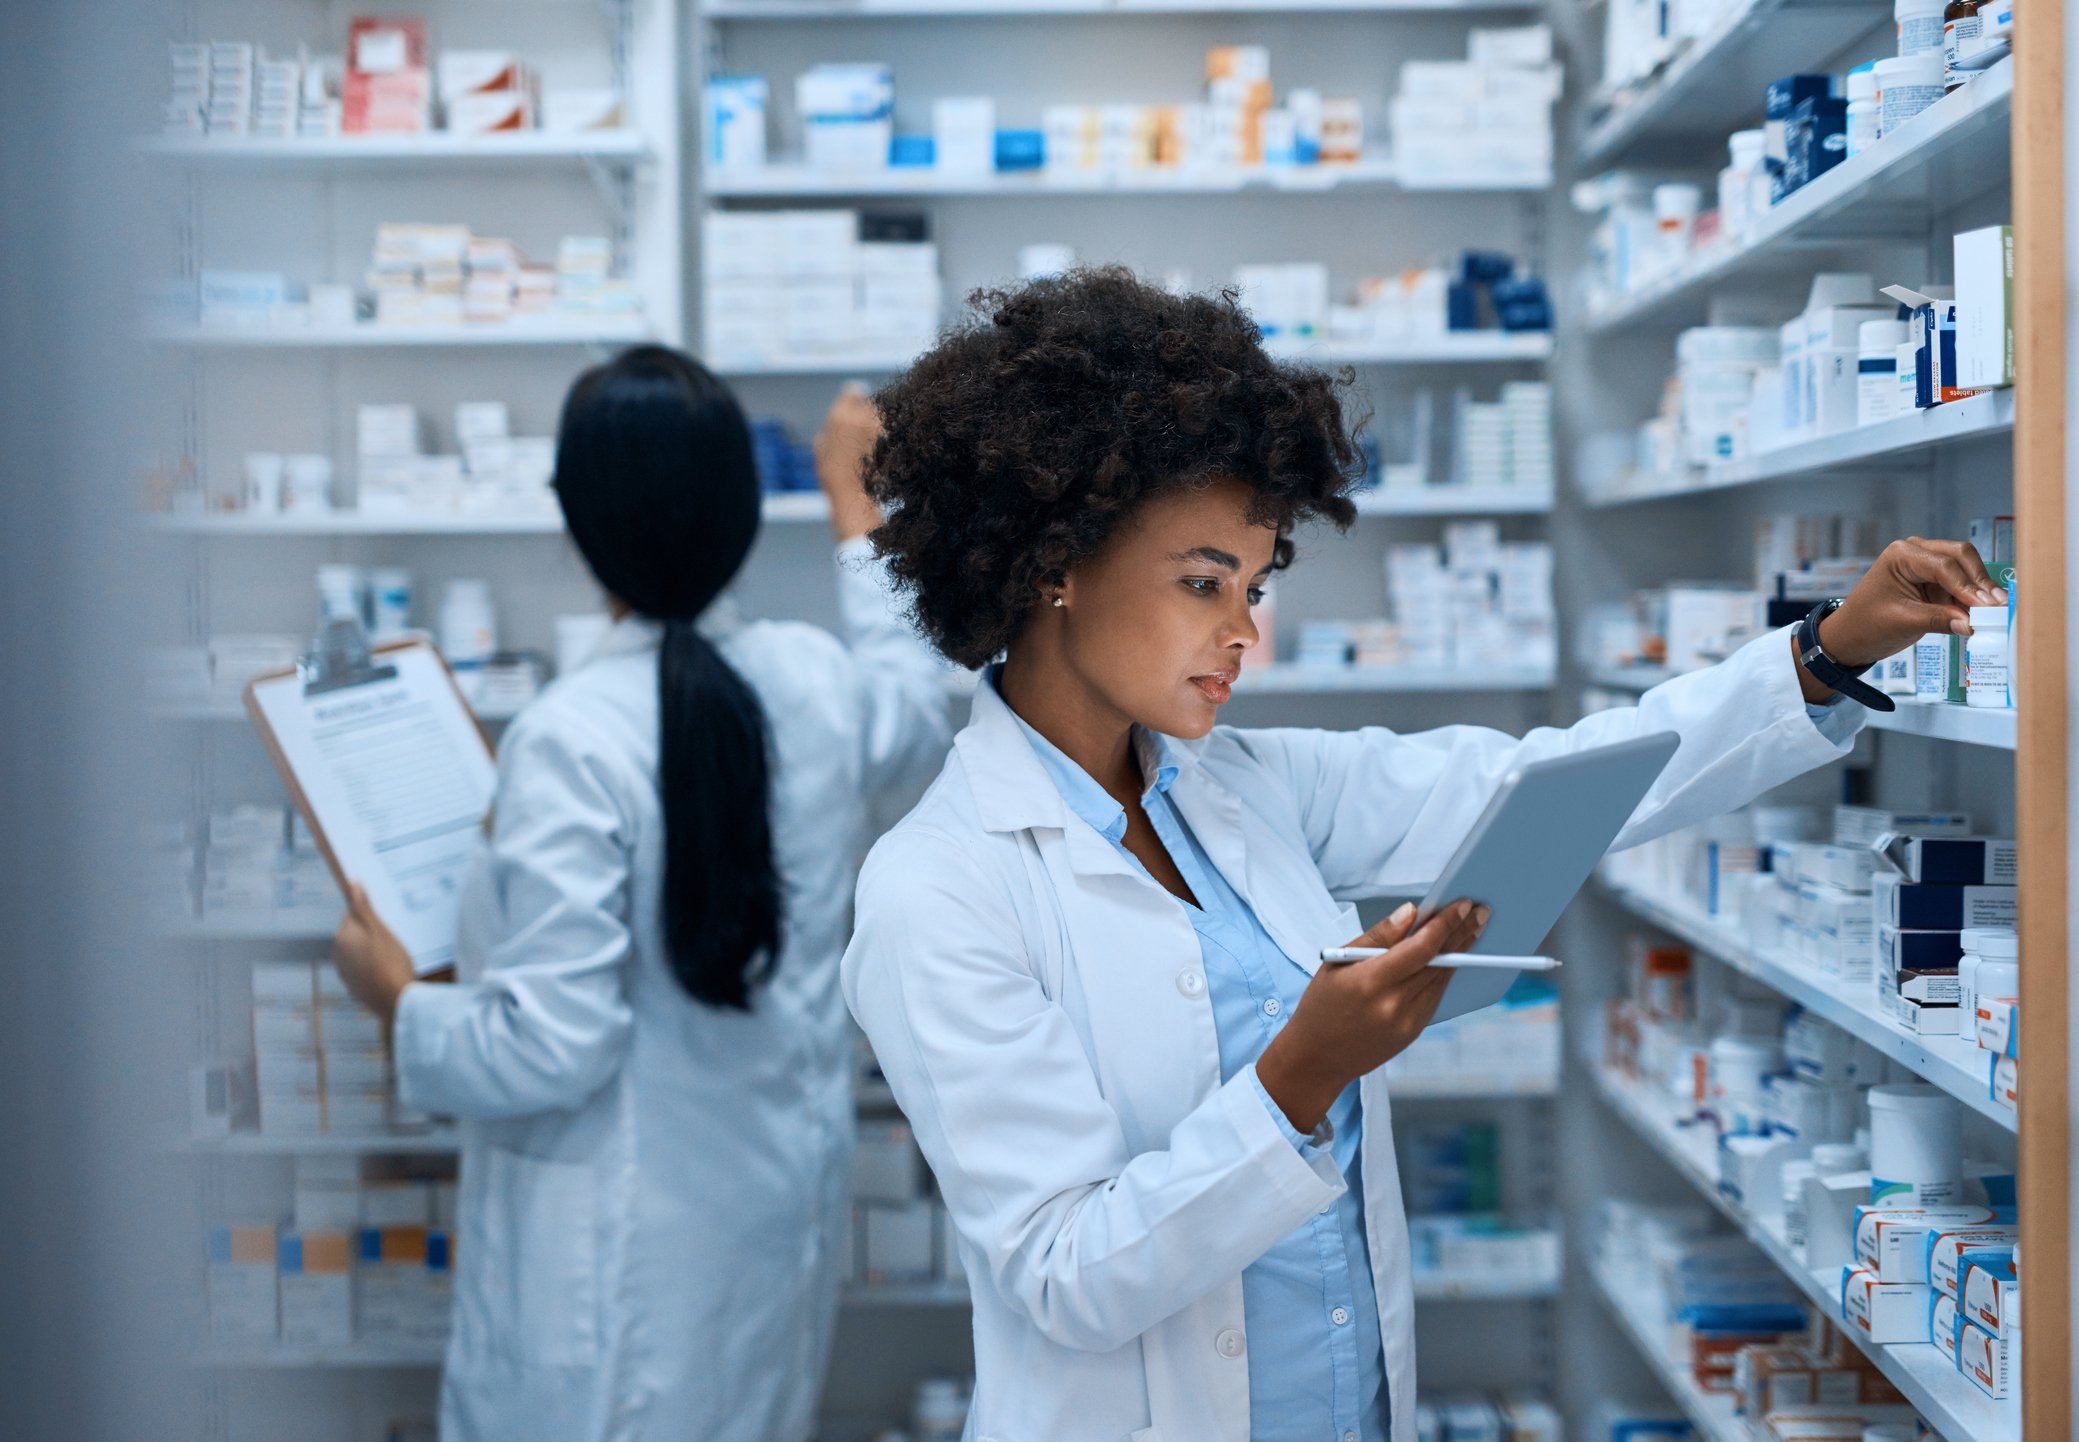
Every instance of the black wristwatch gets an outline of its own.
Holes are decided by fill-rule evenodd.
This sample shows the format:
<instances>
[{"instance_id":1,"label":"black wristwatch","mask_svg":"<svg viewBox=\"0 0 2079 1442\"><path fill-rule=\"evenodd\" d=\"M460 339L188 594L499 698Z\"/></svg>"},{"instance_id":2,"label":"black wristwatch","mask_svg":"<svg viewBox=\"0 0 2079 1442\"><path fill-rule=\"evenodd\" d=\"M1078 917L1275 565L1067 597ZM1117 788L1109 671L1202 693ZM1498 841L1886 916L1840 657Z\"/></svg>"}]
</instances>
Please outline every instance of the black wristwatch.
<instances>
[{"instance_id":1,"label":"black wristwatch","mask_svg":"<svg viewBox=\"0 0 2079 1442\"><path fill-rule=\"evenodd\" d=\"M1822 684L1869 709L1886 712L1894 711L1896 707L1892 698L1858 679L1869 667L1845 667L1827 655L1818 638L1818 624L1844 604L1844 598L1835 597L1822 601L1799 623L1797 635L1799 657L1806 671Z\"/></svg>"}]
</instances>

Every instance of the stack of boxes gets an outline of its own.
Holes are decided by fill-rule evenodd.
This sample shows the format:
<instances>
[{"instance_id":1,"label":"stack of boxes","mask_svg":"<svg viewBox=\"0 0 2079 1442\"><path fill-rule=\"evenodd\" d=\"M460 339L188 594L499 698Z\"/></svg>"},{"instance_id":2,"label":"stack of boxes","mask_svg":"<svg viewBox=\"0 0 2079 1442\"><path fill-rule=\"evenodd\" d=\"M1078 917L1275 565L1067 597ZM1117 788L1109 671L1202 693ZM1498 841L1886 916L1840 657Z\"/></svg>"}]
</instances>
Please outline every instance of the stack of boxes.
<instances>
[{"instance_id":1,"label":"stack of boxes","mask_svg":"<svg viewBox=\"0 0 2079 1442\"><path fill-rule=\"evenodd\" d=\"M252 981L255 1063L260 1131L271 1134L376 1133L407 1120L392 1106L389 1064L381 1020L353 1000L329 963L281 962L254 964Z\"/></svg>"},{"instance_id":2,"label":"stack of boxes","mask_svg":"<svg viewBox=\"0 0 2079 1442\"><path fill-rule=\"evenodd\" d=\"M528 264L511 240L476 236L463 224L380 223L365 282L375 299L374 317L377 324L424 325L496 324L554 312L568 315L629 316L639 313L639 301L631 281L613 274L613 248L604 237L568 236L561 239L554 268Z\"/></svg>"},{"instance_id":3,"label":"stack of boxes","mask_svg":"<svg viewBox=\"0 0 2079 1442\"><path fill-rule=\"evenodd\" d=\"M1931 1343L1979 1389L1995 1399L2008 1396L2019 1370L2014 1354L2019 1322L2018 1228L2012 1208L1971 1205L1939 1207L1862 1207L1856 1214L1854 1262L1841 1268L1841 1316L1852 1335L1869 1344Z\"/></svg>"},{"instance_id":4,"label":"stack of boxes","mask_svg":"<svg viewBox=\"0 0 2079 1442\"><path fill-rule=\"evenodd\" d=\"M852 1184L853 1212L843 1273L846 1282L873 1285L903 1285L936 1282L964 1286L966 1275L955 1231L944 1205L929 1194L929 1177L909 1126L898 1122L862 1122L854 1154Z\"/></svg>"},{"instance_id":5,"label":"stack of boxes","mask_svg":"<svg viewBox=\"0 0 2079 1442\"><path fill-rule=\"evenodd\" d=\"M1934 834L1893 834L1881 838L1882 871L1873 881L1872 905L1876 923L1875 984L1879 1012L1917 1035L1975 1035L1975 1013L1967 1022L1961 999L1959 972L1965 930L2015 927L2017 912L2017 856L2012 840L1970 836L1967 816L1940 818L1953 824Z\"/></svg>"},{"instance_id":6,"label":"stack of boxes","mask_svg":"<svg viewBox=\"0 0 2079 1442\"><path fill-rule=\"evenodd\" d=\"M1416 1403L1416 1434L1426 1442L1560 1442L1565 1432L1559 1413L1548 1401L1525 1395L1447 1396ZM1655 1442L1639 1436L1633 1442Z\"/></svg>"},{"instance_id":7,"label":"stack of boxes","mask_svg":"<svg viewBox=\"0 0 2079 1442\"><path fill-rule=\"evenodd\" d=\"M1232 278L1242 306L1248 311L1266 341L1311 339L1326 333L1330 309L1328 269L1321 263L1247 264L1236 268Z\"/></svg>"},{"instance_id":8,"label":"stack of boxes","mask_svg":"<svg viewBox=\"0 0 2079 1442\"><path fill-rule=\"evenodd\" d=\"M277 805L240 805L213 810L208 817L201 859L202 887L200 913L205 922L250 919L288 923L300 917L327 924L336 918L341 904L338 890L311 833L294 810Z\"/></svg>"},{"instance_id":9,"label":"stack of boxes","mask_svg":"<svg viewBox=\"0 0 2079 1442\"><path fill-rule=\"evenodd\" d=\"M362 1345L432 1352L445 1340L449 1328L455 1183L430 1179L363 1180L357 1157L302 1157L296 1163L292 1217L284 1224L228 1225L210 1228L208 1294L212 1340L220 1345L247 1348L277 1345L317 1349Z\"/></svg>"},{"instance_id":10,"label":"stack of boxes","mask_svg":"<svg viewBox=\"0 0 2079 1442\"><path fill-rule=\"evenodd\" d=\"M514 52L502 50L443 50L437 60L437 90L447 131L460 134L482 135L535 129L538 121L538 79Z\"/></svg>"},{"instance_id":11,"label":"stack of boxes","mask_svg":"<svg viewBox=\"0 0 2079 1442\"><path fill-rule=\"evenodd\" d=\"M1390 107L1396 169L1404 184L1462 184L1467 175L1520 177L1529 182L1548 176L1553 164L1552 110L1562 87L1562 68L1554 59L1550 26L1535 25L1508 29L1473 28L1465 61L1410 61L1401 66L1399 91Z\"/></svg>"},{"instance_id":12,"label":"stack of boxes","mask_svg":"<svg viewBox=\"0 0 2079 1442\"><path fill-rule=\"evenodd\" d=\"M361 514L550 515L556 508L551 485L555 455L554 437L512 436L506 406L501 402L463 402L456 407L454 424L458 454L432 455L424 453L422 420L416 408L406 403L362 405L357 412L358 479L356 505Z\"/></svg>"},{"instance_id":13,"label":"stack of boxes","mask_svg":"<svg viewBox=\"0 0 2079 1442\"><path fill-rule=\"evenodd\" d=\"M923 239L922 220L909 217L865 217L847 209L709 214L704 220L705 359L718 368L784 363L790 359L860 354L909 357L931 345L939 324L940 292L937 246Z\"/></svg>"},{"instance_id":14,"label":"stack of boxes","mask_svg":"<svg viewBox=\"0 0 2079 1442\"><path fill-rule=\"evenodd\" d=\"M205 127L212 136L243 136L250 133L256 87L257 49L251 43L223 42L209 45L209 85Z\"/></svg>"},{"instance_id":15,"label":"stack of boxes","mask_svg":"<svg viewBox=\"0 0 2079 1442\"><path fill-rule=\"evenodd\" d=\"M434 81L428 66L427 30L423 18L386 19L358 17L349 22L343 94L341 132L348 134L413 134L432 130Z\"/></svg>"},{"instance_id":16,"label":"stack of boxes","mask_svg":"<svg viewBox=\"0 0 2079 1442\"><path fill-rule=\"evenodd\" d=\"M893 139L893 69L881 64L834 63L818 65L796 77L795 100L804 132L804 155L810 167L835 171L879 170L888 167ZM755 125L762 139L762 105L754 121L748 97L739 81L732 91L738 118L732 123L747 131ZM736 155L739 165L750 158L746 154Z\"/></svg>"},{"instance_id":17,"label":"stack of boxes","mask_svg":"<svg viewBox=\"0 0 2079 1442\"><path fill-rule=\"evenodd\" d=\"M1501 542L1499 525L1491 521L1452 522L1445 527L1443 545L1395 545L1386 550L1387 594L1405 664L1424 667L1550 667L1557 664L1557 626L1552 594L1552 551L1548 542Z\"/></svg>"},{"instance_id":18,"label":"stack of boxes","mask_svg":"<svg viewBox=\"0 0 2079 1442\"><path fill-rule=\"evenodd\" d=\"M1519 487L1549 491L1555 483L1551 431L1551 394L1549 382L1504 382L1498 401L1480 403L1464 397L1458 407L1454 483L1481 488Z\"/></svg>"},{"instance_id":19,"label":"stack of boxes","mask_svg":"<svg viewBox=\"0 0 2079 1442\"><path fill-rule=\"evenodd\" d=\"M1544 1083L1556 1084L1560 1066L1560 1024L1556 992L1530 985L1526 977L1495 1005L1428 1026L1415 1043L1391 1059L1384 1069L1390 1085L1401 1084L1418 1091L1424 1082L1446 1082L1471 1077L1529 1088Z\"/></svg>"}]
</instances>

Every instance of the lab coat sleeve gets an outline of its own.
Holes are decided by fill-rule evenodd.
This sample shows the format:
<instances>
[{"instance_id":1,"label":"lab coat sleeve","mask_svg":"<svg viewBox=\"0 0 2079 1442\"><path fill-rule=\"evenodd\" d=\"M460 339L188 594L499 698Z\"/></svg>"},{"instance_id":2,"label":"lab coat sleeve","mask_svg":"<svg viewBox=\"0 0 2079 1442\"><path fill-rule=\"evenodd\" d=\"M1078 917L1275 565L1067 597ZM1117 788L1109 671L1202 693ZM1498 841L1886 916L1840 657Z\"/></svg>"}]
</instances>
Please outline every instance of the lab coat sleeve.
<instances>
[{"instance_id":1,"label":"lab coat sleeve","mask_svg":"<svg viewBox=\"0 0 2079 1442\"><path fill-rule=\"evenodd\" d=\"M1223 1084L1173 1129L1164 1148L1132 1154L1071 1024L1031 971L1012 905L978 870L967 847L948 835L910 830L893 833L874 849L860 882L857 931L843 963L847 997L931 1166L960 1235L978 1250L1000 1295L1058 1345L1092 1351L1115 1350L1235 1275L1345 1190L1327 1151L1295 1145L1249 1068Z\"/></svg>"},{"instance_id":2,"label":"lab coat sleeve","mask_svg":"<svg viewBox=\"0 0 2079 1442\"><path fill-rule=\"evenodd\" d=\"M949 699L943 684L945 668L922 642L902 612L884 565L876 560L866 539L856 537L837 548L838 590L843 627L853 656L862 713L863 781L871 791L899 788L923 781L943 762L950 740Z\"/></svg>"},{"instance_id":3,"label":"lab coat sleeve","mask_svg":"<svg viewBox=\"0 0 2079 1442\"><path fill-rule=\"evenodd\" d=\"M1636 706L1598 712L1566 728L1538 728L1519 739L1495 730L1459 726L1405 736L1378 727L1349 732L1287 730L1232 733L1291 787L1310 852L1330 888L1340 899L1418 891L1436 878L1508 772L1523 763L1665 730L1679 734L1680 748L1614 842L1618 850L1739 807L1777 785L1846 754L1860 725L1860 707L1817 724L1803 698L1787 629L1761 636L1718 665L1665 682L1644 694Z\"/></svg>"},{"instance_id":4,"label":"lab coat sleeve","mask_svg":"<svg viewBox=\"0 0 2079 1442\"><path fill-rule=\"evenodd\" d=\"M453 1116L497 1118L576 1108L609 1079L620 1064L632 1021L622 971L632 943L627 918L631 842L608 775L572 717L521 718L501 750L496 808L489 838L489 878L502 928L478 980L463 984L416 983L406 989L396 1010L394 1048L400 1099L412 1109Z\"/></svg>"}]
</instances>

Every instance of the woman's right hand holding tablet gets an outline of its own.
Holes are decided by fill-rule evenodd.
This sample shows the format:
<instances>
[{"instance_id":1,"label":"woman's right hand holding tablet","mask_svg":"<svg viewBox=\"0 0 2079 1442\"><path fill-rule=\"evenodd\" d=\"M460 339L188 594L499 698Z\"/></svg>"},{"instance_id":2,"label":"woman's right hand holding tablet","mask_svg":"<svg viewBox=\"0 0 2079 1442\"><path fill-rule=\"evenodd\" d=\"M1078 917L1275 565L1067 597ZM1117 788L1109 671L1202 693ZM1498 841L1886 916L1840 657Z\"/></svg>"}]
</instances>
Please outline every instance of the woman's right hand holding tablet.
<instances>
[{"instance_id":1,"label":"woman's right hand holding tablet","mask_svg":"<svg viewBox=\"0 0 2079 1442\"><path fill-rule=\"evenodd\" d=\"M1418 928L1414 903L1407 903L1348 944L1353 947L1385 948L1384 954L1360 962L1319 967L1284 1029L1271 1042L1256 1062L1257 1079L1297 1131L1313 1132L1349 1083L1377 1068L1411 1044L1432 1019L1455 972L1428 966L1439 955L1468 949L1484 929L1491 911L1468 900L1443 907Z\"/></svg>"}]
</instances>

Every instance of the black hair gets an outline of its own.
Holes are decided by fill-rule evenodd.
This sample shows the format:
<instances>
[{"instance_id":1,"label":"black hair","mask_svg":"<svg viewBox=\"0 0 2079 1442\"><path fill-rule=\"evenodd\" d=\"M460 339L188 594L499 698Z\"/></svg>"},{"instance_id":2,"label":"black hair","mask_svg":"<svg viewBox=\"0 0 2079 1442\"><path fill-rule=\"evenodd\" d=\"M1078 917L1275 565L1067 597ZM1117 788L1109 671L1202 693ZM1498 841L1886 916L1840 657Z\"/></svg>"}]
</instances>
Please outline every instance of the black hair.
<instances>
[{"instance_id":1,"label":"black hair","mask_svg":"<svg viewBox=\"0 0 2079 1442\"><path fill-rule=\"evenodd\" d=\"M781 891L770 840L768 726L757 696L698 629L695 621L737 573L760 524L759 489L748 425L728 388L694 359L666 347L642 345L587 371L572 386L561 417L554 485L571 535L595 576L616 599L663 624L658 670L660 717L658 782L665 828L663 932L672 970L691 997L711 1005L748 1010L752 993L776 967L782 934Z\"/></svg>"},{"instance_id":2,"label":"black hair","mask_svg":"<svg viewBox=\"0 0 2079 1442\"><path fill-rule=\"evenodd\" d=\"M1228 476L1249 485L1251 521L1276 526L1275 567L1292 561L1291 528L1318 517L1346 530L1356 513L1346 493L1363 467L1339 398L1349 379L1272 360L1234 293L1176 296L1118 267L1102 267L972 295L970 316L874 398L885 429L866 465L865 488L888 512L872 541L910 597L920 627L944 655L964 667L982 666L1014 640L1046 587L1093 554L1151 497Z\"/></svg>"}]
</instances>

